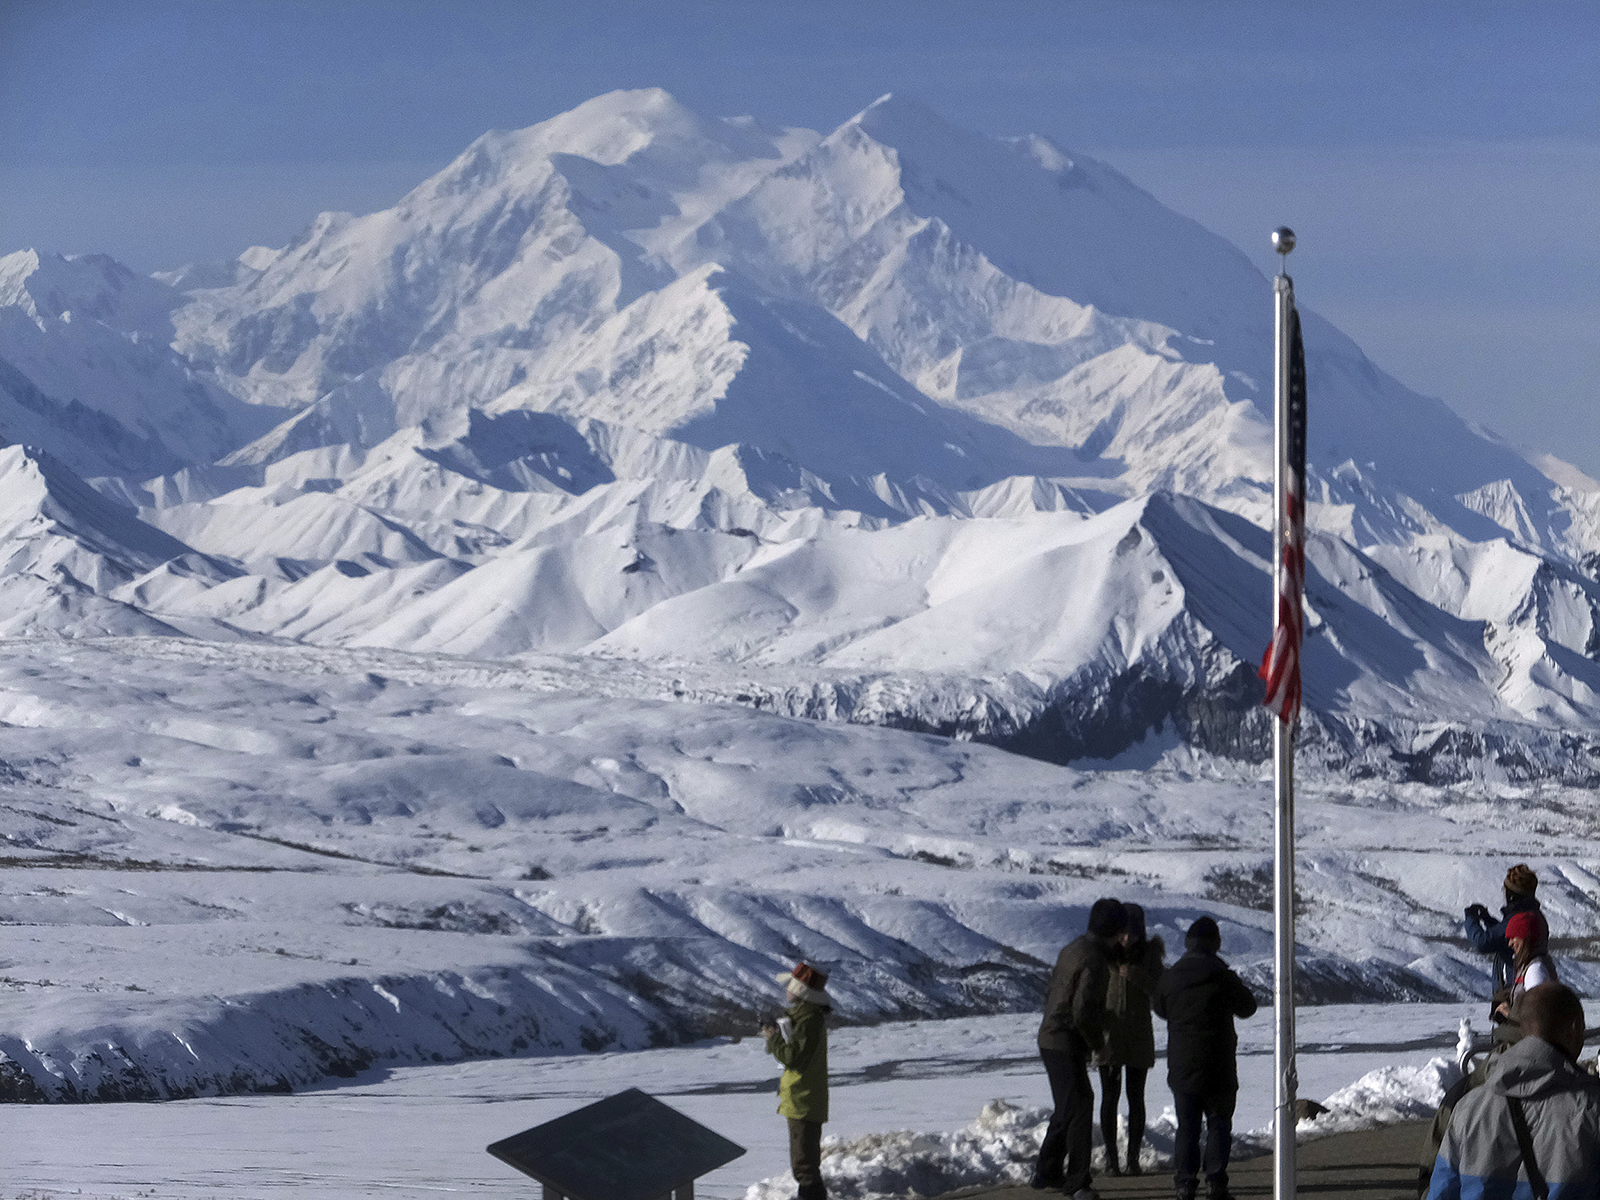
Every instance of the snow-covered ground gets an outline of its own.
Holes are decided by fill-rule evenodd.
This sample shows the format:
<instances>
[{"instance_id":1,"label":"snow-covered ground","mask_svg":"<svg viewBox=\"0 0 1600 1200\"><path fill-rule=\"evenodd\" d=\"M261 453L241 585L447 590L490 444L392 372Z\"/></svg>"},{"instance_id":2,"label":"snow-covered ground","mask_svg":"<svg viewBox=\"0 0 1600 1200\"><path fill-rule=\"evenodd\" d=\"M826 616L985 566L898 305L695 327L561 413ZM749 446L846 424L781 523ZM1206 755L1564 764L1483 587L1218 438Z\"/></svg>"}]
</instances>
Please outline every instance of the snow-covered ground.
<instances>
[{"instance_id":1,"label":"snow-covered ground","mask_svg":"<svg viewBox=\"0 0 1600 1200\"><path fill-rule=\"evenodd\" d=\"M752 1141L725 1194L780 1167L750 1045L673 1049L752 1027L778 968L805 956L827 967L861 1080L844 1088L838 1134L962 1127L995 1095L1037 1103L1026 1023L1051 960L1101 894L1140 901L1171 948L1198 913L1219 918L1226 953L1261 992L1269 979L1270 807L1255 662L1267 638L1269 284L1243 255L1102 165L1035 138L982 138L889 96L827 135L699 115L653 90L609 94L526 130L490 132L386 213L319 215L291 244L142 279L105 257L0 257L0 1098L177 1103L8 1109L63 1166L39 1186L90 1188L84 1149L105 1159L104 1187L263 1191L384 1173L418 1192L501 1169L486 1160L441 1173L437 1160L652 1071L705 1083L682 1103ZM1534 864L1566 979L1599 986L1600 496L1560 463L1543 467L1386 376L1309 307L1303 311L1312 402L1300 877L1300 986L1308 1002L1457 1001L1483 992L1484 968L1457 936L1461 906L1494 897L1509 862ZM1330 1091L1396 1054L1339 1027L1356 1048L1306 1060L1307 1089ZM987 1119L1013 1143L1031 1118L1022 1107Z\"/></svg>"},{"instance_id":2,"label":"snow-covered ground","mask_svg":"<svg viewBox=\"0 0 1600 1200\"><path fill-rule=\"evenodd\" d=\"M705 1195L729 1200L764 1178L780 1176L775 1193L788 1193L786 1127L774 1112L776 1067L753 1038L668 1049L392 1069L288 1096L252 1096L142 1104L13 1107L6 1111L7 1170L1 1197L30 1193L130 1198L153 1193L165 1200L386 1197L409 1200L453 1192L488 1196L524 1194L527 1181L483 1152L487 1143L626 1087L638 1086L747 1147L749 1153L700 1182ZM891 1024L834 1030L829 1047L834 1089L828 1134L847 1143L899 1130L954 1131L969 1125L992 1099L1031 1110L1049 1102L1033 1046L1037 1017L1027 1014ZM1452 1054L1459 1017L1478 1014L1478 1004L1310 1007L1300 1013L1302 1095L1322 1099L1376 1069L1425 1066L1432 1057ZM1241 1024L1241 1090L1236 1129L1260 1129L1270 1117L1271 1019L1266 1011ZM1348 1102L1340 1109L1366 1123L1415 1115L1430 1099L1426 1071L1389 1090L1386 1106ZM1146 1089L1152 1119L1158 1122L1167 1098L1160 1064ZM885 1137L878 1152L892 1159L907 1147Z\"/></svg>"},{"instance_id":3,"label":"snow-covered ground","mask_svg":"<svg viewBox=\"0 0 1600 1200\"><path fill-rule=\"evenodd\" d=\"M9 847L0 884L0 1088L19 1099L158 1099L303 1087L368 1068L489 1057L645 1049L746 1029L771 999L771 974L803 955L830 970L842 1019L857 1023L1034 1010L1056 950L1081 930L1088 905L1107 892L1141 902L1170 948L1202 911L1221 921L1226 952L1264 994L1269 977L1270 786L1242 771L1078 771L932 735L802 721L740 707L639 696L646 671L583 679L555 663L519 671L430 656L154 641L18 642L0 647L0 831ZM1300 796L1300 984L1308 1001L1445 1000L1484 993L1484 963L1458 941L1460 907L1493 896L1509 861L1533 863L1567 978L1589 990L1599 914L1590 796L1561 788L1441 789L1311 776Z\"/></svg>"}]
</instances>

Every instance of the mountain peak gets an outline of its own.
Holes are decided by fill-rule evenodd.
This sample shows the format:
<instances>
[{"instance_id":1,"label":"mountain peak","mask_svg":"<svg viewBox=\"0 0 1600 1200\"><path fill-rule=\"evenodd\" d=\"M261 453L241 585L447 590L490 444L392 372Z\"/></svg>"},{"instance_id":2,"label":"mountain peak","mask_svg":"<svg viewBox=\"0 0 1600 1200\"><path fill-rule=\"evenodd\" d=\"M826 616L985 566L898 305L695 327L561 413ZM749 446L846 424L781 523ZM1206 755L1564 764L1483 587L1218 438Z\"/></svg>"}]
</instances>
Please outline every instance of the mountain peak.
<instances>
[{"instance_id":1,"label":"mountain peak","mask_svg":"<svg viewBox=\"0 0 1600 1200\"><path fill-rule=\"evenodd\" d=\"M883 95L865 108L847 123L859 126L879 140L892 143L897 138L912 134L924 137L930 135L966 140L982 137L952 124L930 106L911 96L891 92Z\"/></svg>"},{"instance_id":2,"label":"mountain peak","mask_svg":"<svg viewBox=\"0 0 1600 1200\"><path fill-rule=\"evenodd\" d=\"M461 195L504 184L528 191L544 178L556 156L575 156L608 169L628 164L666 187L692 186L706 166L755 160L776 161L782 156L777 144L787 131L774 131L751 119L707 119L681 103L662 88L613 91L587 101L562 114L521 130L492 130L476 140L444 170L413 193L413 198Z\"/></svg>"},{"instance_id":3,"label":"mountain peak","mask_svg":"<svg viewBox=\"0 0 1600 1200\"><path fill-rule=\"evenodd\" d=\"M101 321L120 331L158 327L179 299L169 287L154 279L142 276L106 254L65 255L40 253L29 248L0 258L0 307L16 305L38 321L75 318Z\"/></svg>"}]
</instances>

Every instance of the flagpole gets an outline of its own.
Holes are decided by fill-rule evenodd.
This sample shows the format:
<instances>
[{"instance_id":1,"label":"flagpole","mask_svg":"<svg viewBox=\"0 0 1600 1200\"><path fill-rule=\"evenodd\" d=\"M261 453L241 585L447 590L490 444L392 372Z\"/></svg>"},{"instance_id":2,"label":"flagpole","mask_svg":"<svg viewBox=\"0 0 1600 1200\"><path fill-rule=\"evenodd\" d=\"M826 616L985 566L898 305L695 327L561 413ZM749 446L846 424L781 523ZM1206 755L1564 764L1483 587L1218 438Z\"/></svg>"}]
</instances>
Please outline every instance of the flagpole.
<instances>
[{"instance_id":1,"label":"flagpole","mask_svg":"<svg viewBox=\"0 0 1600 1200\"><path fill-rule=\"evenodd\" d=\"M1275 962L1274 983L1275 1044L1274 1200L1294 1200L1297 1188L1295 1128L1297 1082L1294 989L1295 918L1294 913L1294 723L1273 718L1274 768L1274 921ZM1294 300L1292 279L1282 271L1274 280L1275 316L1275 460L1274 473L1273 610L1276 621L1282 592L1288 513L1286 495L1289 451L1290 335ZM1293 232L1284 226L1271 235L1283 265L1296 242Z\"/></svg>"}]
</instances>

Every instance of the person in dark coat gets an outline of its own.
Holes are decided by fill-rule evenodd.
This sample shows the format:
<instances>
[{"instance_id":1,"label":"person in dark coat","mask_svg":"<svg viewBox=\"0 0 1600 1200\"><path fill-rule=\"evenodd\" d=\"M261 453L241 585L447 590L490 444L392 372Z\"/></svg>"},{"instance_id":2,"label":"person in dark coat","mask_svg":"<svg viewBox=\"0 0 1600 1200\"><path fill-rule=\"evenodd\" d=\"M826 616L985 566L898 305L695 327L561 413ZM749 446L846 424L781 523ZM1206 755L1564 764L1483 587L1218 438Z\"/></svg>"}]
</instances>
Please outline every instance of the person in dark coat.
<instances>
[{"instance_id":1,"label":"person in dark coat","mask_svg":"<svg viewBox=\"0 0 1600 1200\"><path fill-rule=\"evenodd\" d=\"M1098 1200L1098 1194L1089 1186L1094 1096L1088 1073L1088 1063L1105 1041L1104 1008L1110 970L1108 949L1127 923L1122 904L1105 897L1091 907L1086 932L1061 950L1051 977L1038 1039L1039 1051L1049 1081L1054 1109L1042 1143L1031 1183L1034 1189L1057 1188L1075 1200Z\"/></svg>"},{"instance_id":2,"label":"person in dark coat","mask_svg":"<svg viewBox=\"0 0 1600 1200\"><path fill-rule=\"evenodd\" d=\"M1128 1104L1126 1174L1140 1175L1140 1150L1146 1129L1145 1082L1156 1058L1151 1015L1151 996L1165 969L1165 947L1161 937L1147 938L1144 911L1138 904L1125 903L1127 925L1116 943L1106 998L1108 1036L1098 1061L1101 1086L1100 1118L1108 1174L1123 1174L1118 1155L1117 1112L1124 1073L1126 1077Z\"/></svg>"},{"instance_id":3,"label":"person in dark coat","mask_svg":"<svg viewBox=\"0 0 1600 1200\"><path fill-rule=\"evenodd\" d=\"M1513 971L1513 954L1505 935L1506 922L1519 913L1528 912L1537 916L1543 936L1540 941L1547 940L1548 932L1536 894L1538 883L1537 875L1525 864L1518 863L1509 869L1503 884L1504 903L1498 922L1483 904L1470 905L1464 912L1464 934L1475 951L1494 957L1494 990L1498 992L1511 986Z\"/></svg>"},{"instance_id":4,"label":"person in dark coat","mask_svg":"<svg viewBox=\"0 0 1600 1200\"><path fill-rule=\"evenodd\" d=\"M1214 919L1203 915L1190 927L1185 940L1186 953L1163 974L1151 999L1154 1012L1168 1023L1168 1083L1172 1091L1177 1120L1174 1151L1175 1183L1177 1200L1193 1200L1197 1192L1198 1170L1202 1165L1201 1122L1205 1124L1204 1168L1209 1200L1229 1200L1227 1168L1231 1149L1231 1126L1238 1088L1234 1018L1250 1018L1258 1009L1255 997L1219 956L1221 934Z\"/></svg>"}]
</instances>

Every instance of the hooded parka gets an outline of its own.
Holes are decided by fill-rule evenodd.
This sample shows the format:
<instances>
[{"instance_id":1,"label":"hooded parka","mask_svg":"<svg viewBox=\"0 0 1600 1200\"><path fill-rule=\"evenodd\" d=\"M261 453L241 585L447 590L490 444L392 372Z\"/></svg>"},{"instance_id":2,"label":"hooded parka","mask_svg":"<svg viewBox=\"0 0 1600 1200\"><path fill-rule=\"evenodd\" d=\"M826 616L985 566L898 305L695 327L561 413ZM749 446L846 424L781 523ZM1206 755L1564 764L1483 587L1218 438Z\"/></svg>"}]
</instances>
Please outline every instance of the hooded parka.
<instances>
[{"instance_id":1,"label":"hooded parka","mask_svg":"<svg viewBox=\"0 0 1600 1200\"><path fill-rule=\"evenodd\" d=\"M795 1001L786 1014L792 1023L792 1035L786 1042L778 1031L767 1035L767 1050L785 1067L779 1082L779 1114L789 1119L821 1123L828 1121L828 1075L825 1019L830 1010L827 1005L801 998Z\"/></svg>"},{"instance_id":2,"label":"hooded parka","mask_svg":"<svg viewBox=\"0 0 1600 1200\"><path fill-rule=\"evenodd\" d=\"M1508 1097L1521 1100L1537 1167L1548 1186L1550 1200L1593 1200L1600 1195L1600 1081L1578 1067L1562 1049L1536 1036L1527 1036L1503 1052L1487 1083L1463 1096L1453 1111L1432 1175L1428 1200L1531 1200L1533 1192L1518 1141Z\"/></svg>"}]
</instances>

